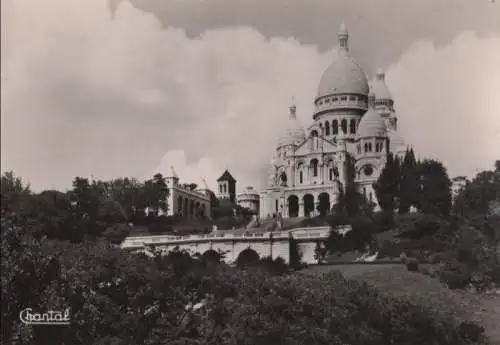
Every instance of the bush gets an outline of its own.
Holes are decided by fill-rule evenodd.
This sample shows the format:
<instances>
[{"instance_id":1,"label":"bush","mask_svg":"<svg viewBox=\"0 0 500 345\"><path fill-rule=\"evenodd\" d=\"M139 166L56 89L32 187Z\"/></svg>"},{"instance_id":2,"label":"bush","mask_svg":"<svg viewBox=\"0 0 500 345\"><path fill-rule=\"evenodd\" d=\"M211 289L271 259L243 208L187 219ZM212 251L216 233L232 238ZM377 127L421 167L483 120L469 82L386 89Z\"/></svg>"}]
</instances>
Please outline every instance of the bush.
<instances>
[{"instance_id":1,"label":"bush","mask_svg":"<svg viewBox=\"0 0 500 345\"><path fill-rule=\"evenodd\" d=\"M270 273L279 275L284 274L289 272L289 268L284 259L280 257L273 259L269 256L265 257L260 260L259 265L266 269Z\"/></svg>"},{"instance_id":2,"label":"bush","mask_svg":"<svg viewBox=\"0 0 500 345\"><path fill-rule=\"evenodd\" d=\"M461 337L471 342L477 342L479 341L481 336L484 332L485 331L484 327L472 322L468 322L466 321L460 323L458 328L458 332Z\"/></svg>"},{"instance_id":3,"label":"bush","mask_svg":"<svg viewBox=\"0 0 500 345\"><path fill-rule=\"evenodd\" d=\"M451 289L462 289L468 286L470 277L467 273L458 271L444 270L439 273L441 283L445 284Z\"/></svg>"},{"instance_id":4,"label":"bush","mask_svg":"<svg viewBox=\"0 0 500 345\"><path fill-rule=\"evenodd\" d=\"M410 271L416 272L420 269L419 268L418 260L414 258L409 258L406 264L407 270Z\"/></svg>"}]
</instances>

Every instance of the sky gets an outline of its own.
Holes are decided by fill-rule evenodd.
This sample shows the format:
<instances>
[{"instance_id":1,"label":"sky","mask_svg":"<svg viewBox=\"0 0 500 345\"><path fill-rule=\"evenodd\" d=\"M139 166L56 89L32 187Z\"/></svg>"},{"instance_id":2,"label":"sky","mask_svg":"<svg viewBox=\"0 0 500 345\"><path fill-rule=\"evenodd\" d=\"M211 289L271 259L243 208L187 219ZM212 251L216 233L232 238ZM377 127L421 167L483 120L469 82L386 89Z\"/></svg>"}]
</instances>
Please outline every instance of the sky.
<instances>
[{"instance_id":1,"label":"sky","mask_svg":"<svg viewBox=\"0 0 500 345\"><path fill-rule=\"evenodd\" d=\"M478 171L491 168L500 153L500 1L484 0L443 1L427 0L309 0L63 0L2 0L1 5L1 166L2 172L10 170L30 183L34 190L69 188L75 175L108 179L125 176L147 178L158 172L169 176L172 165L182 181L200 183L203 177L212 189L223 171L228 168L238 181L240 191L248 185L260 188L266 183L266 170L275 151L276 142L288 118L288 108L294 98L299 120L305 127L312 123L313 100L321 74L334 58L337 45L336 34L342 20L348 25L350 53L372 80L378 67L385 69L388 86L394 98L400 131L420 157L440 159L446 166L450 176L473 175Z\"/></svg>"}]
</instances>

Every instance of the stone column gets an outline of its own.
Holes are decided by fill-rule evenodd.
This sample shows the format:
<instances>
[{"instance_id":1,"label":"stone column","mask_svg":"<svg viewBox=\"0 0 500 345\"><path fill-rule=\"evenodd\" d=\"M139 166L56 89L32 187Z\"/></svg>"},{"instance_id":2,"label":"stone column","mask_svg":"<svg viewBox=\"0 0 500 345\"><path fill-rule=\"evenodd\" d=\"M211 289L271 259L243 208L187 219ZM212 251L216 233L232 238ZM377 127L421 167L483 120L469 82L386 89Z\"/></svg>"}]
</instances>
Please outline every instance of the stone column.
<instances>
[{"instance_id":1,"label":"stone column","mask_svg":"<svg viewBox=\"0 0 500 345\"><path fill-rule=\"evenodd\" d=\"M288 215L289 207L288 202L286 198L285 197L283 204L282 214L283 218L289 218L289 213Z\"/></svg>"},{"instance_id":2,"label":"stone column","mask_svg":"<svg viewBox=\"0 0 500 345\"><path fill-rule=\"evenodd\" d=\"M299 200L299 217L304 217L304 202L301 200Z\"/></svg>"}]
</instances>

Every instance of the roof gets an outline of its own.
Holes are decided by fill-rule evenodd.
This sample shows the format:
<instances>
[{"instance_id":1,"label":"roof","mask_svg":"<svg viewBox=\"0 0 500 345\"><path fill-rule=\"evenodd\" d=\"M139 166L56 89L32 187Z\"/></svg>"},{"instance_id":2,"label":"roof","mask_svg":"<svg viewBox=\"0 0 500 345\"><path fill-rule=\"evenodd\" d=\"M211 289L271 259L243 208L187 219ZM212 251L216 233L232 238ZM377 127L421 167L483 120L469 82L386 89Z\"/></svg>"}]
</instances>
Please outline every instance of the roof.
<instances>
[{"instance_id":1,"label":"roof","mask_svg":"<svg viewBox=\"0 0 500 345\"><path fill-rule=\"evenodd\" d=\"M337 57L324 72L319 83L317 95L318 98L323 96L335 94L360 94L367 95L369 92L369 87L367 78L365 74L358 64L349 56L347 45L348 33L343 23L341 29L338 35L339 38L340 46Z\"/></svg>"},{"instance_id":2,"label":"roof","mask_svg":"<svg viewBox=\"0 0 500 345\"><path fill-rule=\"evenodd\" d=\"M357 138L371 137L386 137L387 133L386 125L384 119L380 115L374 108L373 102L374 94L370 92L370 98L372 99L370 102L370 107L361 119L358 127Z\"/></svg>"},{"instance_id":3,"label":"roof","mask_svg":"<svg viewBox=\"0 0 500 345\"><path fill-rule=\"evenodd\" d=\"M335 94L360 94L367 95L369 91L368 81L363 71L359 66L347 53L348 52L341 51L338 56L323 73L318 88L317 97Z\"/></svg>"},{"instance_id":4,"label":"roof","mask_svg":"<svg viewBox=\"0 0 500 345\"><path fill-rule=\"evenodd\" d=\"M222 175L217 179L217 182L226 181L232 182L236 182L236 181L232 175L231 175L227 169L226 169Z\"/></svg>"},{"instance_id":5,"label":"roof","mask_svg":"<svg viewBox=\"0 0 500 345\"><path fill-rule=\"evenodd\" d=\"M290 106L290 115L287 121L284 125L284 130L278 140L278 147L289 145L298 145L302 143L306 138L305 131L296 117L295 110L295 106Z\"/></svg>"},{"instance_id":6,"label":"roof","mask_svg":"<svg viewBox=\"0 0 500 345\"><path fill-rule=\"evenodd\" d=\"M375 80L371 83L372 89L375 94L376 99L387 100L392 100L392 96L385 82L385 75L383 71L379 69L376 74L376 76Z\"/></svg>"}]
</instances>

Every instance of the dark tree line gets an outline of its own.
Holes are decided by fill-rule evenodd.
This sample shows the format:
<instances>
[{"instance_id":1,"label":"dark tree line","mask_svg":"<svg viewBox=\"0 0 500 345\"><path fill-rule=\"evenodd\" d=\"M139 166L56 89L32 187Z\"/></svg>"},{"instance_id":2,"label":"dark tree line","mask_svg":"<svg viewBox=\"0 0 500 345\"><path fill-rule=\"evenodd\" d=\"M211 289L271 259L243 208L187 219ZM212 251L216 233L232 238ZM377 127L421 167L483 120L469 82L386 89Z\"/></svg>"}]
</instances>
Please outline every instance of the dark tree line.
<instances>
[{"instance_id":1,"label":"dark tree line","mask_svg":"<svg viewBox=\"0 0 500 345\"><path fill-rule=\"evenodd\" d=\"M51 190L35 193L11 172L3 174L1 181L1 192L2 212L16 219L17 224L24 226L37 238L44 237L79 242L86 238L95 238L105 236L119 241L129 230L129 223L140 224L151 218L157 217L161 211L166 212L168 208L167 201L168 191L164 177L160 174L155 175L150 179L140 183L137 179L119 178L109 181L91 180L81 177L76 177L73 181L71 189L66 192Z\"/></svg>"},{"instance_id":2,"label":"dark tree line","mask_svg":"<svg viewBox=\"0 0 500 345\"><path fill-rule=\"evenodd\" d=\"M421 212L445 217L450 215L452 202L451 187L451 181L444 166L441 162L430 159L426 159L422 161L417 161L413 149L409 149L402 160L389 153L387 161L378 179L373 186L382 211L392 215L396 210L399 214L407 213L413 208Z\"/></svg>"}]
</instances>

